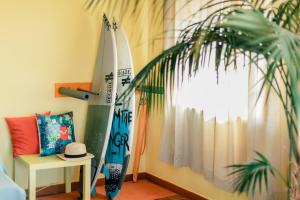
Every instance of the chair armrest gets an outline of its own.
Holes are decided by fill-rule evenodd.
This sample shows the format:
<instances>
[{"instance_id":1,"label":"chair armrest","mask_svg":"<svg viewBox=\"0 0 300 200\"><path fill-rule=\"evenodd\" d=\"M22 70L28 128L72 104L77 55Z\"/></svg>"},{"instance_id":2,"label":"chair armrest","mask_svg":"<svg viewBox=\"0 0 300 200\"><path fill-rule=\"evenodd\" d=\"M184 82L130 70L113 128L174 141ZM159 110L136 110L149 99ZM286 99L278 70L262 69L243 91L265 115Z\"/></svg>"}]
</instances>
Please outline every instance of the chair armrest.
<instances>
[{"instance_id":1,"label":"chair armrest","mask_svg":"<svg viewBox=\"0 0 300 200\"><path fill-rule=\"evenodd\" d=\"M2 172L0 172L0 199L10 200L26 200L26 195L25 191L14 182L13 181L10 177Z\"/></svg>"}]
</instances>

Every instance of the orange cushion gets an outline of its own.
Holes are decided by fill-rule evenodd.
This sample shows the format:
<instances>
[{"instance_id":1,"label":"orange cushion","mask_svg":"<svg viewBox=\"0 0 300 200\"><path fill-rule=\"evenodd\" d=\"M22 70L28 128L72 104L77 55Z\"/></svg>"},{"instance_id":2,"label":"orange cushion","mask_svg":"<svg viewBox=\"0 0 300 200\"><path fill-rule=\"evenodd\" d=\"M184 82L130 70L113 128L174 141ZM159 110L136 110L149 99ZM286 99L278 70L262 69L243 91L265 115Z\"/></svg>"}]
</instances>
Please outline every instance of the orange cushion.
<instances>
[{"instance_id":1,"label":"orange cushion","mask_svg":"<svg viewBox=\"0 0 300 200\"><path fill-rule=\"evenodd\" d=\"M6 118L5 118L9 128L11 136L13 147L13 156L15 157L19 155L32 154L38 154L39 152L39 143L38 130L35 116L30 116L28 117ZM48 112L43 115L50 115L50 112Z\"/></svg>"}]
</instances>

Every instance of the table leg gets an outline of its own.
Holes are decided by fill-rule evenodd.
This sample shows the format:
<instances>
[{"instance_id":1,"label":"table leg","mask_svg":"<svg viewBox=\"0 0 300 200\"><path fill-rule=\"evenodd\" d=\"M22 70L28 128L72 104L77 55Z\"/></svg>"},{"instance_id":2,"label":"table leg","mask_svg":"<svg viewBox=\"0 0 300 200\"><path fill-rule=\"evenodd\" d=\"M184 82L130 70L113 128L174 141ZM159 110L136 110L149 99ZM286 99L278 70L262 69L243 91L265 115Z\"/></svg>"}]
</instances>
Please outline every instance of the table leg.
<instances>
[{"instance_id":1,"label":"table leg","mask_svg":"<svg viewBox=\"0 0 300 200\"><path fill-rule=\"evenodd\" d=\"M90 200L91 191L90 187L91 183L91 162L89 161L88 163L83 166L83 200Z\"/></svg>"},{"instance_id":2,"label":"table leg","mask_svg":"<svg viewBox=\"0 0 300 200\"><path fill-rule=\"evenodd\" d=\"M70 193L71 191L72 175L72 167L65 167L64 170L65 187L65 193Z\"/></svg>"},{"instance_id":3,"label":"table leg","mask_svg":"<svg viewBox=\"0 0 300 200\"><path fill-rule=\"evenodd\" d=\"M31 169L30 167L29 171L28 190L29 200L35 200L36 198L36 171L35 169Z\"/></svg>"}]
</instances>

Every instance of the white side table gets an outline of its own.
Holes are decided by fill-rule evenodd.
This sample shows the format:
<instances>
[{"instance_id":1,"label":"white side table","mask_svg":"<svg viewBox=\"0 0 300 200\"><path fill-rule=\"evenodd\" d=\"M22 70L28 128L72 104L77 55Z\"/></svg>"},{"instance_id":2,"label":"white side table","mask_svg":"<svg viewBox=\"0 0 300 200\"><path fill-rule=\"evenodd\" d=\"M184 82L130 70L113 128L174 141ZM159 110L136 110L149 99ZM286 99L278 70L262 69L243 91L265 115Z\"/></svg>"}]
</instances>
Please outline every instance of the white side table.
<instances>
[{"instance_id":1,"label":"white side table","mask_svg":"<svg viewBox=\"0 0 300 200\"><path fill-rule=\"evenodd\" d=\"M25 155L19 156L15 159L18 159L25 164L28 168L29 178L28 186L28 190L29 200L36 200L36 174L37 170L59 168L64 167L65 181L65 189L66 193L71 192L71 168L75 166L83 166L83 200L90 200L90 192L91 170L91 159L89 159L78 161L65 161L59 158L55 155L51 156L41 157L37 154L32 155Z\"/></svg>"}]
</instances>

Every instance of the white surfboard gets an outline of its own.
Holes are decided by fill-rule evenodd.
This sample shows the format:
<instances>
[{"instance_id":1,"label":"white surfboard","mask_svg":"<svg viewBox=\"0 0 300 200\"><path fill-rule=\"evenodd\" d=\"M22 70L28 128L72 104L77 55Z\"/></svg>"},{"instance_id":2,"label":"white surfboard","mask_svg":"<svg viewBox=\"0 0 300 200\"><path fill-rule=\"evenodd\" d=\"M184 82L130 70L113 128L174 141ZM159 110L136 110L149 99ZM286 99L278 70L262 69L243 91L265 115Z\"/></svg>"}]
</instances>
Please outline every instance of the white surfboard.
<instances>
[{"instance_id":1,"label":"white surfboard","mask_svg":"<svg viewBox=\"0 0 300 200\"><path fill-rule=\"evenodd\" d=\"M92 91L100 94L98 95L94 95L90 98L88 108L86 128L85 137L84 141L87 148L87 152L94 154L94 159L92 159L91 170L91 189L93 190L97 181L100 172L104 164L107 147L111 128L114 110L114 106L116 97L117 77L117 56L115 36L111 25L104 14L97 57L92 84Z\"/></svg>"},{"instance_id":2,"label":"white surfboard","mask_svg":"<svg viewBox=\"0 0 300 200\"><path fill-rule=\"evenodd\" d=\"M105 176L105 185L106 195L108 199L114 199L119 193L126 174L127 169L129 162L131 151L133 138L134 128L134 119L135 97L134 92L123 101L116 103L110 135L109 142L106 153L104 169L103 172ZM117 75L117 96L122 94L126 90L130 84L134 76L133 73L133 63L131 54L128 42L124 32L116 23L113 23L113 28L115 33L117 50L117 58L118 62L117 67L118 70Z\"/></svg>"}]
</instances>

